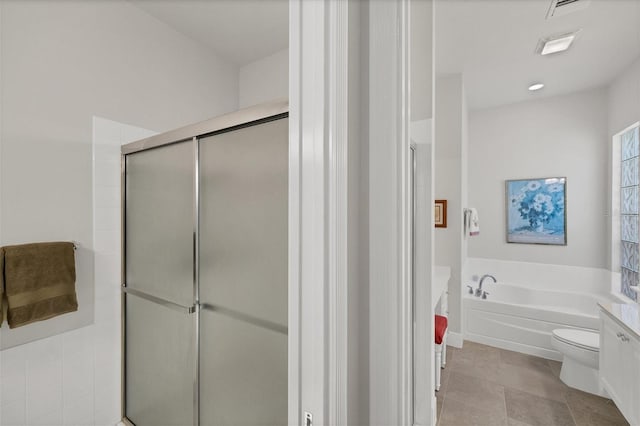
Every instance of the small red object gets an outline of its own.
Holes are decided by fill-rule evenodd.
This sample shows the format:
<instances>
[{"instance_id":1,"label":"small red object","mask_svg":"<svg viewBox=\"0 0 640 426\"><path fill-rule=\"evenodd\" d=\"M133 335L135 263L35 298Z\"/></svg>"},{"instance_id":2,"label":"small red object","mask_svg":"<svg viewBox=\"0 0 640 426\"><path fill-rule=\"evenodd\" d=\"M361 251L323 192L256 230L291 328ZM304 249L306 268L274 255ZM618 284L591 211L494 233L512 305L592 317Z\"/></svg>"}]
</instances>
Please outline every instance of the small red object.
<instances>
[{"instance_id":1,"label":"small red object","mask_svg":"<svg viewBox=\"0 0 640 426\"><path fill-rule=\"evenodd\" d=\"M439 315L435 315L435 344L441 344L448 325L447 317Z\"/></svg>"}]
</instances>

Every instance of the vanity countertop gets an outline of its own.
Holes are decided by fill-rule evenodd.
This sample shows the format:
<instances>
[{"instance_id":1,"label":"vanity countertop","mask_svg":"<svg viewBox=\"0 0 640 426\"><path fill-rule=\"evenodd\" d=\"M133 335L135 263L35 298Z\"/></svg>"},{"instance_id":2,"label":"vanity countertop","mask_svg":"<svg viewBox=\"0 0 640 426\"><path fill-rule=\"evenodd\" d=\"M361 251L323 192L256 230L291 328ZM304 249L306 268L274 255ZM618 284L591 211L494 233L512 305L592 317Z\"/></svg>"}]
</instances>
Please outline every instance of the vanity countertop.
<instances>
[{"instance_id":1,"label":"vanity countertop","mask_svg":"<svg viewBox=\"0 0 640 426\"><path fill-rule=\"evenodd\" d=\"M599 302L598 304L602 310L624 327L634 334L637 339L640 339L640 312L639 305L635 303L624 304L616 303Z\"/></svg>"}]
</instances>

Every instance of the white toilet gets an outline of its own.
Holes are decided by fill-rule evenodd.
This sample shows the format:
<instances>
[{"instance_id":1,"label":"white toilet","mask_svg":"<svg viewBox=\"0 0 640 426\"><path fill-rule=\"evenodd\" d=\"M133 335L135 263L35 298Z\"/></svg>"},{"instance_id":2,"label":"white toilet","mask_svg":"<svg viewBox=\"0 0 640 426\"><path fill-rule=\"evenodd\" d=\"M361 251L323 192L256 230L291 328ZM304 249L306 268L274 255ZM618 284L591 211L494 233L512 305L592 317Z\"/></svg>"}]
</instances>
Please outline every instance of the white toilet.
<instances>
[{"instance_id":1,"label":"white toilet","mask_svg":"<svg viewBox=\"0 0 640 426\"><path fill-rule=\"evenodd\" d=\"M560 379L569 386L583 391L602 396L607 396L600 383L598 374L599 364L599 333L591 331L572 329L556 329L552 331L552 346L561 353L563 354L563 358Z\"/></svg>"}]
</instances>

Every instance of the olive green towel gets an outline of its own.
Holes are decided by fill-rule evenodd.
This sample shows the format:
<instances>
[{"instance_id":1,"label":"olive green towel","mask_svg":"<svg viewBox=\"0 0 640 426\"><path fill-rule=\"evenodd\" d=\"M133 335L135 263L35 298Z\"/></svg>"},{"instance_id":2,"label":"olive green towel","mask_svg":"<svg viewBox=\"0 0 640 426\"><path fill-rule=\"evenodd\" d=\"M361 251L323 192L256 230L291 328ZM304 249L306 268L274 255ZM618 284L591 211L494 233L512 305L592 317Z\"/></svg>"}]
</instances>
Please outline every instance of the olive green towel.
<instances>
[{"instance_id":1,"label":"olive green towel","mask_svg":"<svg viewBox=\"0 0 640 426\"><path fill-rule=\"evenodd\" d=\"M75 289L75 256L73 243L67 242L50 242L8 246L4 246L4 282L8 305L7 314L7 319L10 329L77 310L78 306Z\"/></svg>"}]
</instances>

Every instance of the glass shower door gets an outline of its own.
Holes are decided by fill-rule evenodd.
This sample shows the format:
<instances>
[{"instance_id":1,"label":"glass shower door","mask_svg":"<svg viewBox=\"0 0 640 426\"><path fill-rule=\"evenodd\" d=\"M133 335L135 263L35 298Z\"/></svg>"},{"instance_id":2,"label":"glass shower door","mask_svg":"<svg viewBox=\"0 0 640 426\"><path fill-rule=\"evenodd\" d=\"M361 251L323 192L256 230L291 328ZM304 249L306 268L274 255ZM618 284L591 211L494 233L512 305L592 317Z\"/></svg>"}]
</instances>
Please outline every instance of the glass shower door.
<instances>
[{"instance_id":1,"label":"glass shower door","mask_svg":"<svg viewBox=\"0 0 640 426\"><path fill-rule=\"evenodd\" d=\"M207 426L268 425L287 425L287 300L288 119L285 118L203 138L200 142L200 322L200 423Z\"/></svg>"},{"instance_id":2,"label":"glass shower door","mask_svg":"<svg viewBox=\"0 0 640 426\"><path fill-rule=\"evenodd\" d=\"M193 425L197 418L195 399L196 346L194 300L194 205L195 157L193 141L188 141L126 155L125 243L126 256L125 269L125 385L124 394L125 416L138 426L177 425Z\"/></svg>"}]
</instances>

